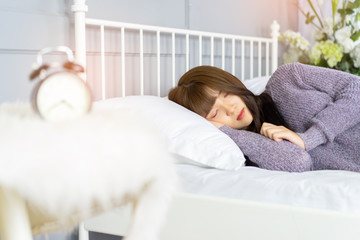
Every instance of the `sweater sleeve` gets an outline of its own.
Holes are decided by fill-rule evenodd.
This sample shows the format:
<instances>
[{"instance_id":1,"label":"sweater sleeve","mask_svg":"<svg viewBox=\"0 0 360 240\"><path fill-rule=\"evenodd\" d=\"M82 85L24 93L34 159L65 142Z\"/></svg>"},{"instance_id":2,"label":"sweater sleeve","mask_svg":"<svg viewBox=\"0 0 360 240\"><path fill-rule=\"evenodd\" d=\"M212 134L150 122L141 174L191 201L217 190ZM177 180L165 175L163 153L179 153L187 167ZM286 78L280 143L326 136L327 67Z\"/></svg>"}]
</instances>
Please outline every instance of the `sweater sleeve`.
<instances>
[{"instance_id":1,"label":"sweater sleeve","mask_svg":"<svg viewBox=\"0 0 360 240\"><path fill-rule=\"evenodd\" d=\"M229 136L238 146L247 157L261 168L272 170L276 170L292 172L302 172L311 170L312 164L310 155L305 151L299 147L287 141L276 142L259 134L244 130L236 130L224 125L219 129Z\"/></svg>"},{"instance_id":2,"label":"sweater sleeve","mask_svg":"<svg viewBox=\"0 0 360 240\"><path fill-rule=\"evenodd\" d=\"M317 91L325 93L329 96L331 100L326 107L313 116L311 123L305 132L299 133L299 135L304 141L307 151L308 151L326 142L332 142L337 135L347 130L360 122L360 78L352 74L336 70L296 63L281 66L280 73L291 72L291 76L285 81L292 81L298 88L299 86L305 91L309 89L314 89Z\"/></svg>"}]
</instances>

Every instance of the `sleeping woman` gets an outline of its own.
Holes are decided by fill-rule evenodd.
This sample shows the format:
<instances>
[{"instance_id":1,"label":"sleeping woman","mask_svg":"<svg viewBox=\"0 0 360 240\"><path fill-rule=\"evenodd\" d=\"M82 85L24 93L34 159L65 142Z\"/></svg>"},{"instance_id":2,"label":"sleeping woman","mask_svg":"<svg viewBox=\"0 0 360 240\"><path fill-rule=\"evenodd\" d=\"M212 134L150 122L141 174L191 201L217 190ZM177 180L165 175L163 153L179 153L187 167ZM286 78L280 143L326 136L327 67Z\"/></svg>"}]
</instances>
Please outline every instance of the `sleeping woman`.
<instances>
[{"instance_id":1,"label":"sleeping woman","mask_svg":"<svg viewBox=\"0 0 360 240\"><path fill-rule=\"evenodd\" d=\"M226 134L239 146L248 160L248 165L256 165L264 169L298 172L325 169L333 169L355 171L360 172L360 77L332 69L318 67L297 63L281 65L271 77L264 92L259 95L255 95L250 91L233 75L216 67L204 66L195 67L184 74L180 79L177 86L169 92L169 99L204 117Z\"/></svg>"}]
</instances>

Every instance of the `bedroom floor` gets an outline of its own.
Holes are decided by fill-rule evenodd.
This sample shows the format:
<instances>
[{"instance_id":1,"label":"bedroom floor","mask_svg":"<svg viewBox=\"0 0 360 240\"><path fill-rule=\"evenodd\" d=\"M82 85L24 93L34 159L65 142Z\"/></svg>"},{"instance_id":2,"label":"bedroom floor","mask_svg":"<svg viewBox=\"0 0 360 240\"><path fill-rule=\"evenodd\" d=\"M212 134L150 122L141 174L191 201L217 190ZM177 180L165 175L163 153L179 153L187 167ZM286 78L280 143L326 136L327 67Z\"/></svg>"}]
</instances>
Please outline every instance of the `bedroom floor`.
<instances>
[{"instance_id":1,"label":"bedroom floor","mask_svg":"<svg viewBox=\"0 0 360 240\"><path fill-rule=\"evenodd\" d=\"M64 232L52 233L47 236L43 235L41 235L33 239L40 240L78 240L78 235L77 231L74 231L74 232L68 235L63 233ZM118 236L94 232L89 232L89 240L122 240L122 237ZM1 236L0 239L1 240Z\"/></svg>"},{"instance_id":2,"label":"bedroom floor","mask_svg":"<svg viewBox=\"0 0 360 240\"><path fill-rule=\"evenodd\" d=\"M118 236L117 236L106 234L94 232L89 232L89 240L122 240L122 237Z\"/></svg>"}]
</instances>

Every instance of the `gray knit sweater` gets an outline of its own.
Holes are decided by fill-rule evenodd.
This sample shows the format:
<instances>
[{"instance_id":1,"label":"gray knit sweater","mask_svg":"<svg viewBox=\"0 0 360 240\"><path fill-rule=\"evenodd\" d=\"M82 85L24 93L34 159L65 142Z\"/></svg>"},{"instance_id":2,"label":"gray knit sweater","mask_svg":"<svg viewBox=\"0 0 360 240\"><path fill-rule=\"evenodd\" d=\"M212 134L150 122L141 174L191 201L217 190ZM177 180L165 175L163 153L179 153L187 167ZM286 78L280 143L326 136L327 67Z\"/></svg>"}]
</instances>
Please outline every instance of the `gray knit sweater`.
<instances>
[{"instance_id":1,"label":"gray knit sweater","mask_svg":"<svg viewBox=\"0 0 360 240\"><path fill-rule=\"evenodd\" d=\"M234 140L246 156L262 168L294 172L324 169L340 169L360 172L360 78L350 74L334 70L295 63L280 66L274 73L266 86L266 90L271 96L290 129L298 133L305 143L306 151L287 141L276 142L259 134L243 130L235 130L225 126L219 128Z\"/></svg>"}]
</instances>

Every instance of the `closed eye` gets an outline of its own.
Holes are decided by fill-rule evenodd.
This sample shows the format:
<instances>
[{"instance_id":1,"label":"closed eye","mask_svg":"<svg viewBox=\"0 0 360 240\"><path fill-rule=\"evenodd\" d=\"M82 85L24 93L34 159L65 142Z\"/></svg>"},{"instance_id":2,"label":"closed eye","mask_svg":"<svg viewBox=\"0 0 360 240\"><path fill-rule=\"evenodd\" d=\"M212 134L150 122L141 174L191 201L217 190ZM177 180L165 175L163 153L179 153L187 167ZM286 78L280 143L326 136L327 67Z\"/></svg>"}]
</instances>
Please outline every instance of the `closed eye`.
<instances>
[{"instance_id":1,"label":"closed eye","mask_svg":"<svg viewBox=\"0 0 360 240\"><path fill-rule=\"evenodd\" d=\"M218 114L218 110L216 110L215 113L212 118L215 118Z\"/></svg>"},{"instance_id":2,"label":"closed eye","mask_svg":"<svg viewBox=\"0 0 360 240\"><path fill-rule=\"evenodd\" d=\"M210 114L210 119L214 119L217 115L218 114L218 110L215 110L215 114L214 112L211 116Z\"/></svg>"}]
</instances>

